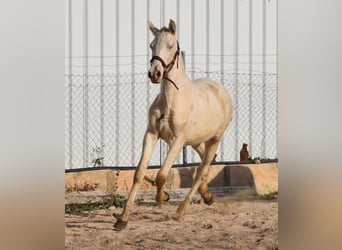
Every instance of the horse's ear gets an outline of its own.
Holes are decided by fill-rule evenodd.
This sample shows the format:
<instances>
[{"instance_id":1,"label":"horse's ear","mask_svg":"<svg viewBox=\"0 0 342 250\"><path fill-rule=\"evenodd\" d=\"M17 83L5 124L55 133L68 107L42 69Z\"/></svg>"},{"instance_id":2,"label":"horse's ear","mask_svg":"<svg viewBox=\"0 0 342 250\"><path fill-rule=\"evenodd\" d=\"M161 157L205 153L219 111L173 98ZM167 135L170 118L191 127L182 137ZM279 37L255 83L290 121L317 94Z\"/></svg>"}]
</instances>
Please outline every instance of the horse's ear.
<instances>
[{"instance_id":1,"label":"horse's ear","mask_svg":"<svg viewBox=\"0 0 342 250\"><path fill-rule=\"evenodd\" d=\"M159 29L155 27L153 23L149 21L148 22L149 28L153 34L154 35L156 35L157 32L159 32Z\"/></svg>"},{"instance_id":2,"label":"horse's ear","mask_svg":"<svg viewBox=\"0 0 342 250\"><path fill-rule=\"evenodd\" d=\"M176 26L175 22L171 19L170 18L169 25L169 29L172 34L175 34L176 30Z\"/></svg>"}]
</instances>

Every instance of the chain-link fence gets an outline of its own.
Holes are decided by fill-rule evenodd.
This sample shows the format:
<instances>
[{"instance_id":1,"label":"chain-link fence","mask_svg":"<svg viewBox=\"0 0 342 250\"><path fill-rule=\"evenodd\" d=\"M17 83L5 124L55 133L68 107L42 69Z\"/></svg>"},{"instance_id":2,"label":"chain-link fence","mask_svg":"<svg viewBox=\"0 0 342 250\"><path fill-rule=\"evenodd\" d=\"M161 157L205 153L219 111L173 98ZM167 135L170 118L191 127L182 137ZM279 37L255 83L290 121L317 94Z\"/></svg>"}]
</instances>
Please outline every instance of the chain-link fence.
<instances>
[{"instance_id":1,"label":"chain-link fence","mask_svg":"<svg viewBox=\"0 0 342 250\"><path fill-rule=\"evenodd\" d=\"M151 84L147 76L147 70L152 53L148 46L152 41L153 37L146 22L151 21L158 27L167 26L169 19L173 19L177 25L176 34L181 50L188 53L184 59L189 78L209 77L221 82L229 89L234 101L234 115L218 150L216 160L222 162L239 160L239 152L243 143L247 143L250 157L277 159L277 20L278 1L259 0L255 1L175 1L162 0L152 1L123 0L103 1L76 1L68 0L66 20L65 90L66 98L66 158L65 169L98 166L98 165L128 167L136 166L140 157L143 137L147 124L147 113L150 105L159 91L159 85ZM160 165L164 160L169 146L160 141L155 148L149 165ZM175 163L195 163L201 161L191 147L186 147Z\"/></svg>"},{"instance_id":2,"label":"chain-link fence","mask_svg":"<svg viewBox=\"0 0 342 250\"><path fill-rule=\"evenodd\" d=\"M149 106L159 92L159 85L151 84L145 72L130 74L107 74L69 75L65 75L66 113L66 169L99 166L109 166L136 167L141 153L143 137L147 124L147 115ZM223 83L232 95L234 103L234 112L233 119L226 132L217 153L216 161L222 162L239 160L239 152L244 142L248 144L250 156L265 159L277 159L277 74L244 73L188 71L189 76L196 78L208 76ZM149 165L160 165L165 158L168 145L160 141L155 148ZM184 154L179 155L176 164L200 162L200 159L189 145L186 149L187 153L184 160Z\"/></svg>"}]
</instances>

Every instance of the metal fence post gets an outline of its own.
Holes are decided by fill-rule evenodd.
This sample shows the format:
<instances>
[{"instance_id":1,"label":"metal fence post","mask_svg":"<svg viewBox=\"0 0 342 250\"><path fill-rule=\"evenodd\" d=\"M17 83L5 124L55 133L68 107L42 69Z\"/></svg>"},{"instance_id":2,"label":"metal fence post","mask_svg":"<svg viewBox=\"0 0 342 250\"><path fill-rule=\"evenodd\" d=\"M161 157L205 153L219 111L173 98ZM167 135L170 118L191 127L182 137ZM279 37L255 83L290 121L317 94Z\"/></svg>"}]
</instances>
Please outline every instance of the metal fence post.
<instances>
[{"instance_id":1,"label":"metal fence post","mask_svg":"<svg viewBox=\"0 0 342 250\"><path fill-rule=\"evenodd\" d=\"M194 70L195 52L195 15L195 0L191 0L191 79L194 80ZM191 161L194 161L194 152L195 151L191 150Z\"/></svg>"},{"instance_id":2,"label":"metal fence post","mask_svg":"<svg viewBox=\"0 0 342 250\"><path fill-rule=\"evenodd\" d=\"M73 168L73 88L72 67L72 61L73 63L72 56L72 5L72 0L69 0L69 9L68 14L69 18L69 32L68 39L69 39L68 43L69 51L68 50L69 58L69 74L68 81L69 79L68 94L68 120L69 118L68 124L69 128L68 139L68 148L69 152L68 153L69 160L68 162L69 168Z\"/></svg>"},{"instance_id":3,"label":"metal fence post","mask_svg":"<svg viewBox=\"0 0 342 250\"><path fill-rule=\"evenodd\" d=\"M239 90L238 69L238 65L239 57L238 59L239 47L238 45L239 37L238 29L239 25L238 21L239 17L239 7L238 9L239 1L235 0L234 17L234 55L235 53L234 60L234 97L235 101L234 105L235 113L235 122L234 126L235 130L235 160L239 160L239 148L238 144L239 132Z\"/></svg>"},{"instance_id":4,"label":"metal fence post","mask_svg":"<svg viewBox=\"0 0 342 250\"><path fill-rule=\"evenodd\" d=\"M261 157L265 159L266 153L266 54L266 38L267 40L266 31L266 0L263 0L263 47L262 66L263 64L262 72L263 70L262 87L262 133L261 152Z\"/></svg>"},{"instance_id":5,"label":"metal fence post","mask_svg":"<svg viewBox=\"0 0 342 250\"><path fill-rule=\"evenodd\" d=\"M150 80L147 76L146 85L146 107L147 111L149 109L150 99ZM147 59L146 63L147 67L147 71L149 70L150 56L150 47L148 46L146 46L147 50L146 49ZM146 12L147 20L150 21L150 0L147 0L146 5ZM150 31L148 25L146 27L146 40L149 45L149 37Z\"/></svg>"},{"instance_id":6,"label":"metal fence post","mask_svg":"<svg viewBox=\"0 0 342 250\"><path fill-rule=\"evenodd\" d=\"M209 0L206 0L206 72L207 70L206 75L208 78L209 76L210 64L209 60L210 40L209 32L210 28L210 19L209 17L210 13L210 9Z\"/></svg>"},{"instance_id":7,"label":"metal fence post","mask_svg":"<svg viewBox=\"0 0 342 250\"><path fill-rule=\"evenodd\" d=\"M183 148L182 152L183 154L182 153L183 157L183 165L186 165L188 163L187 160L187 147L186 144ZM185 68L185 52L183 51L181 51L181 55L183 59L184 66Z\"/></svg>"},{"instance_id":8,"label":"metal fence post","mask_svg":"<svg viewBox=\"0 0 342 250\"><path fill-rule=\"evenodd\" d=\"M251 155L253 155L253 142L252 144L253 136L253 132L252 134L253 128L253 118L252 120L253 114L253 100L252 96L253 92L253 75L252 77L253 69L253 61L252 63L253 57L252 55L253 51L253 47L252 45L253 39L252 18L253 20L252 4L253 0L249 0L249 143L248 141L249 153Z\"/></svg>"},{"instance_id":9,"label":"metal fence post","mask_svg":"<svg viewBox=\"0 0 342 250\"><path fill-rule=\"evenodd\" d=\"M116 165L119 166L120 162L119 155L120 157L120 147L119 143L120 127L120 78L119 74L120 70L119 64L120 66L120 57L119 59L120 54L119 37L120 37L119 20L119 12L120 14L119 7L119 0L116 0L116 52L115 54L116 58L116 89L116 93L115 97L116 103L115 107L116 109L116 117L115 124L116 128L115 137L116 138L115 145L115 157Z\"/></svg>"},{"instance_id":10,"label":"metal fence post","mask_svg":"<svg viewBox=\"0 0 342 250\"><path fill-rule=\"evenodd\" d=\"M104 0L101 0L100 3L100 146L103 150L104 144L104 15Z\"/></svg>"},{"instance_id":11,"label":"metal fence post","mask_svg":"<svg viewBox=\"0 0 342 250\"><path fill-rule=\"evenodd\" d=\"M86 167L89 163L89 120L88 122L89 114L89 102L88 104L89 98L89 87L88 76L89 78L88 71L88 0L84 0L84 31L83 36L84 48L83 46L84 51L84 55L83 64L84 68L83 73L83 119L84 126L83 135L83 166Z\"/></svg>"},{"instance_id":12,"label":"metal fence post","mask_svg":"<svg viewBox=\"0 0 342 250\"><path fill-rule=\"evenodd\" d=\"M131 77L131 106L132 104L131 111L131 117L132 129L131 148L131 164L135 166L135 158L136 154L135 149L136 151L135 143L136 145L135 132L136 134L135 128L136 124L135 119L135 71L135 0L132 0L131 11L131 22L132 20L131 28L131 52L132 56L131 69L132 74Z\"/></svg>"},{"instance_id":13,"label":"metal fence post","mask_svg":"<svg viewBox=\"0 0 342 250\"><path fill-rule=\"evenodd\" d=\"M278 152L277 147L278 149L278 102L278 87L276 89L276 112L275 121L276 137L276 141L275 145L276 151L276 158L278 158ZM278 0L276 0L276 8L275 6L276 12L276 49L276 54L277 52L276 59L276 63L277 67L276 72L278 72ZM278 73L276 76L276 85L278 86Z\"/></svg>"},{"instance_id":14,"label":"metal fence post","mask_svg":"<svg viewBox=\"0 0 342 250\"><path fill-rule=\"evenodd\" d=\"M160 26L163 26L165 21L165 0L161 0L160 11L160 16L161 14L160 19Z\"/></svg>"},{"instance_id":15,"label":"metal fence post","mask_svg":"<svg viewBox=\"0 0 342 250\"><path fill-rule=\"evenodd\" d=\"M225 81L224 74L224 36L224 0L221 0L221 7L220 5L221 11L221 17L220 15L221 21L221 45L220 43L221 49L220 47L221 53L221 59L220 63L221 69L221 82L223 85ZM222 161L224 158L224 141L222 140L220 144L221 158Z\"/></svg>"}]
</instances>

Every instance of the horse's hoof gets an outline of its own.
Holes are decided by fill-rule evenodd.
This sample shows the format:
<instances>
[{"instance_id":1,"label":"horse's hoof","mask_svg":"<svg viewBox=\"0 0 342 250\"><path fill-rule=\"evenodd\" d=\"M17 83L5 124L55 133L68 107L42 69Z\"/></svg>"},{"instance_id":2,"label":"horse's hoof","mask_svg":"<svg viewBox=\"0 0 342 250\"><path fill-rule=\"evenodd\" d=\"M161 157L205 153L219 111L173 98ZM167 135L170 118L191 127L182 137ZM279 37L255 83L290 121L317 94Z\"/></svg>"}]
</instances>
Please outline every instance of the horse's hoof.
<instances>
[{"instance_id":1,"label":"horse's hoof","mask_svg":"<svg viewBox=\"0 0 342 250\"><path fill-rule=\"evenodd\" d=\"M156 201L159 202L165 202L169 201L170 197L168 193L164 191L163 190L164 196L164 197L161 197L157 195L156 197ZM166 195L166 198L163 198L165 197Z\"/></svg>"},{"instance_id":2,"label":"horse's hoof","mask_svg":"<svg viewBox=\"0 0 342 250\"><path fill-rule=\"evenodd\" d=\"M210 193L207 194L210 194L208 198L208 196L203 197L204 203L209 206L213 204L214 200L214 195Z\"/></svg>"},{"instance_id":3,"label":"horse's hoof","mask_svg":"<svg viewBox=\"0 0 342 250\"><path fill-rule=\"evenodd\" d=\"M124 229L127 225L128 222L127 221L123 221L118 219L116 223L114 224L114 228L118 230L120 230Z\"/></svg>"},{"instance_id":4,"label":"horse's hoof","mask_svg":"<svg viewBox=\"0 0 342 250\"><path fill-rule=\"evenodd\" d=\"M166 201L166 202L170 200L170 196L167 192L163 191L164 193L167 197L167 198L163 200Z\"/></svg>"},{"instance_id":5,"label":"horse's hoof","mask_svg":"<svg viewBox=\"0 0 342 250\"><path fill-rule=\"evenodd\" d=\"M182 217L182 216L177 213L173 215L172 218L174 220L178 222L180 222Z\"/></svg>"},{"instance_id":6,"label":"horse's hoof","mask_svg":"<svg viewBox=\"0 0 342 250\"><path fill-rule=\"evenodd\" d=\"M121 218L120 217L120 214L118 213L113 213L112 216L117 219Z\"/></svg>"}]
</instances>

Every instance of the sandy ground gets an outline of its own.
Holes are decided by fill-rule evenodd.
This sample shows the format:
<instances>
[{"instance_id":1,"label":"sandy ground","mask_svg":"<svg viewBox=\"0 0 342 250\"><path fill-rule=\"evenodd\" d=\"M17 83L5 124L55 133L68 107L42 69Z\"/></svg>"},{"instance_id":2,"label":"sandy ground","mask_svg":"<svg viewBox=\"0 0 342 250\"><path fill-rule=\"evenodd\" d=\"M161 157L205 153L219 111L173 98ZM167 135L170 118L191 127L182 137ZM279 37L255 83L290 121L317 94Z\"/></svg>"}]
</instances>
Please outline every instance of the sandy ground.
<instances>
[{"instance_id":1,"label":"sandy ground","mask_svg":"<svg viewBox=\"0 0 342 250\"><path fill-rule=\"evenodd\" d=\"M65 214L65 249L72 249L278 249L278 200L271 201L258 199L236 200L224 199L216 199L215 203L210 206L203 204L192 204L181 223L170 219L177 209L176 205L136 206L131 215L127 228L122 231L115 231L112 224L116 221L112 214L121 212L123 208L116 208L102 209L74 214Z\"/></svg>"}]
</instances>

